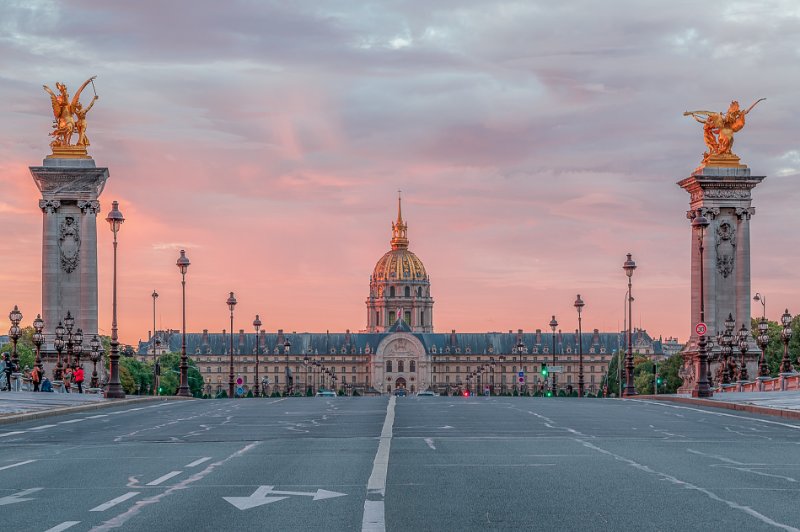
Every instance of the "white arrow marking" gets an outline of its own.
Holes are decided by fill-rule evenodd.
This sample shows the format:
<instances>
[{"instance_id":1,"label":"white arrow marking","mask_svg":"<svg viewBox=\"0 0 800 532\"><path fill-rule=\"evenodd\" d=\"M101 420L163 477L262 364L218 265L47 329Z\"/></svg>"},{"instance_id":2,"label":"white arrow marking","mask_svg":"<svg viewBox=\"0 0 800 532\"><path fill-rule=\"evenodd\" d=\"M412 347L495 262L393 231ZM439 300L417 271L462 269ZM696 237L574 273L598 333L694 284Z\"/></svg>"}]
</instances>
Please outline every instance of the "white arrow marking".
<instances>
[{"instance_id":1,"label":"white arrow marking","mask_svg":"<svg viewBox=\"0 0 800 532\"><path fill-rule=\"evenodd\" d=\"M30 488L32 489L23 490L11 495L4 497L0 498L0 506L5 505L32 500L34 498L22 498L26 495L42 490L44 488Z\"/></svg>"},{"instance_id":2,"label":"white arrow marking","mask_svg":"<svg viewBox=\"0 0 800 532\"><path fill-rule=\"evenodd\" d=\"M250 497L223 497L225 500L241 510L245 510L274 502L285 499L287 497L270 497L266 496L274 486L260 486Z\"/></svg>"},{"instance_id":3,"label":"white arrow marking","mask_svg":"<svg viewBox=\"0 0 800 532\"><path fill-rule=\"evenodd\" d=\"M292 495L313 497L314 501L338 497L348 495L346 494L319 489L315 492L273 491L274 486L259 486L251 496L247 497L222 497L227 501L239 509L244 510L275 502L285 499ZM279 497L269 496L271 495L284 495Z\"/></svg>"}]
</instances>

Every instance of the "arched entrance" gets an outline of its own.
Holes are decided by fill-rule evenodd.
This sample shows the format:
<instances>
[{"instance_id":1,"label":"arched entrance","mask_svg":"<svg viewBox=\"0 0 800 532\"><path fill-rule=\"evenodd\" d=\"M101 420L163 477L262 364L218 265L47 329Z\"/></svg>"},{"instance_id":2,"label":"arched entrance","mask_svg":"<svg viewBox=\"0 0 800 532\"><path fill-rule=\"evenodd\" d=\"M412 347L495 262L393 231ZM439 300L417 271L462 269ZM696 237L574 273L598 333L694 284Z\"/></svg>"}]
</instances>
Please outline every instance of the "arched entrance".
<instances>
[{"instance_id":1,"label":"arched entrance","mask_svg":"<svg viewBox=\"0 0 800 532\"><path fill-rule=\"evenodd\" d=\"M396 379L395 384L395 389L406 389L406 382L405 378L401 377L400 377Z\"/></svg>"}]
</instances>

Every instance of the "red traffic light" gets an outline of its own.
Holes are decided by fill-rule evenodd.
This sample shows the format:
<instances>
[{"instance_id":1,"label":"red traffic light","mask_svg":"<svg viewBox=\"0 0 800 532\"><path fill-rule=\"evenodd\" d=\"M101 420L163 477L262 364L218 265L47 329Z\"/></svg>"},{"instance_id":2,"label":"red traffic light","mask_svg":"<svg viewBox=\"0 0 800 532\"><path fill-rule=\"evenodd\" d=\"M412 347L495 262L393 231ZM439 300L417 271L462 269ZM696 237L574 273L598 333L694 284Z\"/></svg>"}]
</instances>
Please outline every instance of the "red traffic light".
<instances>
[{"instance_id":1,"label":"red traffic light","mask_svg":"<svg viewBox=\"0 0 800 532\"><path fill-rule=\"evenodd\" d=\"M463 394L464 397L469 397L470 394L469 391L464 391Z\"/></svg>"}]
</instances>

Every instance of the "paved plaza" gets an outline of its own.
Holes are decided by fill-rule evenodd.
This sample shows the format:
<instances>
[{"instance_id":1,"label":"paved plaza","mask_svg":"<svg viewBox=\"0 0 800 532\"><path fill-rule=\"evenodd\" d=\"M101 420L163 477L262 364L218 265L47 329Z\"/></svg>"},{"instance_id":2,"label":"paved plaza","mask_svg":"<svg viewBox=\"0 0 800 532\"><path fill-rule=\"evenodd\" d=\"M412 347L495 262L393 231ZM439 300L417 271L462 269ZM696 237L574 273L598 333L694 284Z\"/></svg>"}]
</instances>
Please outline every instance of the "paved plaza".
<instances>
[{"instance_id":1,"label":"paved plaza","mask_svg":"<svg viewBox=\"0 0 800 532\"><path fill-rule=\"evenodd\" d=\"M94 411L0 426L0 504L5 506L3 528L9 530L315 530L606 530L624 527L639 530L699 529L798 530L800 518L796 503L800 476L800 423L724 410L647 400L508 398L384 397L169 401L125 405Z\"/></svg>"}]
</instances>

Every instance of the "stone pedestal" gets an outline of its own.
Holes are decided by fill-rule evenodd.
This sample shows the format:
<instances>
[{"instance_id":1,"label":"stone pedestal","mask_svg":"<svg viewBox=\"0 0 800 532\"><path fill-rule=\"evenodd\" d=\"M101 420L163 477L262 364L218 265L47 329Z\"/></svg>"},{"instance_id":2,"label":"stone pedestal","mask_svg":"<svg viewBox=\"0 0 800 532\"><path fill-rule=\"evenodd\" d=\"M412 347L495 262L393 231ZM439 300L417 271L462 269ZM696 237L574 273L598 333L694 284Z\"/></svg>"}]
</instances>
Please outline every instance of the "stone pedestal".
<instances>
[{"instance_id":1,"label":"stone pedestal","mask_svg":"<svg viewBox=\"0 0 800 532\"><path fill-rule=\"evenodd\" d=\"M88 343L98 331L97 244L96 217L100 208L98 198L104 187L109 174L107 168L98 168L91 158L72 159L46 158L43 165L29 168L34 180L42 195L39 205L43 215L42 262L42 316L44 323L45 343L42 350L46 354L53 353L54 329L70 310L75 320L75 329L81 328L84 334L84 349L88 349Z\"/></svg>"},{"instance_id":2,"label":"stone pedestal","mask_svg":"<svg viewBox=\"0 0 800 532\"><path fill-rule=\"evenodd\" d=\"M690 194L690 210L686 213L690 223L700 212L709 220L704 239L704 292L705 322L708 327L708 339L715 340L717 332L724 330L724 323L729 314L735 319L734 335L743 323L750 332L751 285L750 274L750 221L755 212L750 191L766 177L752 175L747 167L740 165L736 167L707 167L699 169L678 184ZM689 393L693 387L699 371L696 367L696 358L698 347L698 338L695 332L695 325L700 322L700 259L697 235L692 230L691 241L691 335L683 351L684 366L681 371L683 384L678 393ZM710 353L711 373L715 385L719 354L719 346L714 345ZM747 356L749 372L760 353L752 337L751 346Z\"/></svg>"}]
</instances>

